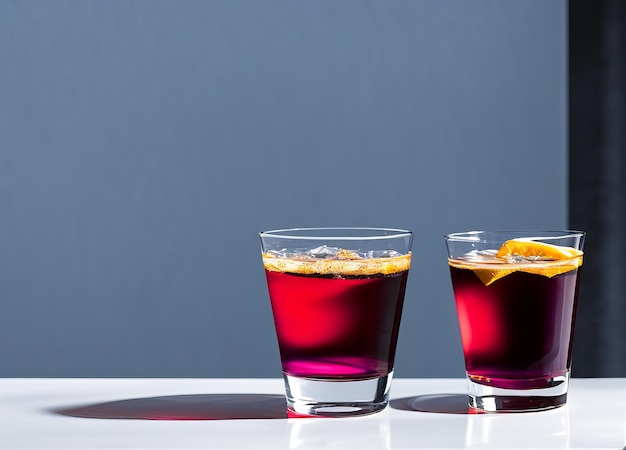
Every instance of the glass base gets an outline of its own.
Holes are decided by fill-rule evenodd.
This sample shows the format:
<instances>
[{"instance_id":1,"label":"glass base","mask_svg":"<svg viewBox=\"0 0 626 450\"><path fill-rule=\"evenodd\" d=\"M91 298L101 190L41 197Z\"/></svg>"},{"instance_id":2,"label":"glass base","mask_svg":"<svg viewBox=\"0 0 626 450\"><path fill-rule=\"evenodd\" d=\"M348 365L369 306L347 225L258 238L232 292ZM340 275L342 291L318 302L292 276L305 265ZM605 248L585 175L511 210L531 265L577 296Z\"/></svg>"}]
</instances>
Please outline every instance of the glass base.
<instances>
[{"instance_id":1,"label":"glass base","mask_svg":"<svg viewBox=\"0 0 626 450\"><path fill-rule=\"evenodd\" d=\"M469 397L469 406L475 409L486 412L513 412L540 411L559 407L566 403L570 375L569 371L562 375L540 380L536 379L530 380L508 380L506 384L513 387L506 388L496 387L487 380L481 383L473 379L469 374L467 378Z\"/></svg>"},{"instance_id":2,"label":"glass base","mask_svg":"<svg viewBox=\"0 0 626 450\"><path fill-rule=\"evenodd\" d=\"M382 377L362 380L334 380L296 377L285 374L284 378L288 409L297 414L330 417L345 417L372 414L382 410L387 406L393 371L387 375Z\"/></svg>"}]
</instances>

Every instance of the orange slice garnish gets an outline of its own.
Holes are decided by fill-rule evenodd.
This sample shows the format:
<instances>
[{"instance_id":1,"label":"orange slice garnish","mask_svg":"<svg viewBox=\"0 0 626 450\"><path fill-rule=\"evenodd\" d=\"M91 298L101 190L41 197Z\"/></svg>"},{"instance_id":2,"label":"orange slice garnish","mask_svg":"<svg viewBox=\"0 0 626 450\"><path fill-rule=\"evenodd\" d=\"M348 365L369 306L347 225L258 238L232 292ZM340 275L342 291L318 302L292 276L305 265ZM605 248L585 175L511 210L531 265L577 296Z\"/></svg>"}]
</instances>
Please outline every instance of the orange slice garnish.
<instances>
[{"instance_id":1,"label":"orange slice garnish","mask_svg":"<svg viewBox=\"0 0 626 450\"><path fill-rule=\"evenodd\" d=\"M582 252L572 247L559 246L525 239L514 239L505 242L500 248L496 255L499 258L509 258L515 256L519 256L525 258L533 258L547 260L559 260L570 259L582 255Z\"/></svg>"},{"instance_id":2,"label":"orange slice garnish","mask_svg":"<svg viewBox=\"0 0 626 450\"><path fill-rule=\"evenodd\" d=\"M514 272L516 270L511 268L505 269L488 269L478 268L473 270L476 276L482 281L485 286L487 286L491 284L495 281L501 278Z\"/></svg>"},{"instance_id":3,"label":"orange slice garnish","mask_svg":"<svg viewBox=\"0 0 626 450\"><path fill-rule=\"evenodd\" d=\"M583 252L571 247L559 246L535 241L531 239L515 239L507 241L502 245L496 254L494 260L490 262L483 260L479 262L451 262L451 265L472 270L486 287L494 282L514 272L522 272L544 276L550 278L576 269L582 265Z\"/></svg>"}]
</instances>

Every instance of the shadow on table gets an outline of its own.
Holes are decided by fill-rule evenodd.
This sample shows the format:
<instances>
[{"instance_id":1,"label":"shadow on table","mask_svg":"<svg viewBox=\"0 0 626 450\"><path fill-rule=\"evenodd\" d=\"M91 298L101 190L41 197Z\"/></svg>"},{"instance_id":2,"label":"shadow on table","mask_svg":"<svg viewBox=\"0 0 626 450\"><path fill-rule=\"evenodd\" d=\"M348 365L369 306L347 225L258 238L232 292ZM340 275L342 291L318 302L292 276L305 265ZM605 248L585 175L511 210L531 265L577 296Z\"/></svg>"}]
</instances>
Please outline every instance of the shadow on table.
<instances>
[{"instance_id":1,"label":"shadow on table","mask_svg":"<svg viewBox=\"0 0 626 450\"><path fill-rule=\"evenodd\" d=\"M287 412L284 395L266 394L200 394L165 396L129 399L51 410L56 414L73 417L101 419L183 420L221 420L244 419L281 419L303 417ZM459 394L430 394L389 400L389 407L399 410L451 414L475 414L474 410L468 407L467 395Z\"/></svg>"},{"instance_id":2,"label":"shadow on table","mask_svg":"<svg viewBox=\"0 0 626 450\"><path fill-rule=\"evenodd\" d=\"M476 414L476 411L472 409L468 406L468 398L466 394L436 394L408 397L390 400L389 407L400 410L450 414Z\"/></svg>"},{"instance_id":3,"label":"shadow on table","mask_svg":"<svg viewBox=\"0 0 626 450\"><path fill-rule=\"evenodd\" d=\"M61 409L52 410L53 413L74 417L104 419L133 419L156 420L219 420L242 419L284 419L288 417L284 395L258 394L194 394L128 399Z\"/></svg>"}]
</instances>

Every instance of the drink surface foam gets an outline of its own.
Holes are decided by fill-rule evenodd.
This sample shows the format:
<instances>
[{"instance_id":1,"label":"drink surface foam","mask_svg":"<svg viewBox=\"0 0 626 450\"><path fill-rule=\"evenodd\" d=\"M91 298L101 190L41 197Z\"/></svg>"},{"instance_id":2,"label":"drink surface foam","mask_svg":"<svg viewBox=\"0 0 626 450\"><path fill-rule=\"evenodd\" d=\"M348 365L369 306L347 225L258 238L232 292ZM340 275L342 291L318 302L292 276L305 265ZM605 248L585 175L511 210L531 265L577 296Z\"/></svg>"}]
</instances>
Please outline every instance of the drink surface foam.
<instances>
[{"instance_id":1,"label":"drink surface foam","mask_svg":"<svg viewBox=\"0 0 626 450\"><path fill-rule=\"evenodd\" d=\"M334 258L313 258L306 254L298 255L281 256L271 252L262 253L264 268L269 271L307 275L339 275L350 276L389 275L406 271L410 268L411 254L386 257L361 257L355 252L347 250L339 250Z\"/></svg>"}]
</instances>

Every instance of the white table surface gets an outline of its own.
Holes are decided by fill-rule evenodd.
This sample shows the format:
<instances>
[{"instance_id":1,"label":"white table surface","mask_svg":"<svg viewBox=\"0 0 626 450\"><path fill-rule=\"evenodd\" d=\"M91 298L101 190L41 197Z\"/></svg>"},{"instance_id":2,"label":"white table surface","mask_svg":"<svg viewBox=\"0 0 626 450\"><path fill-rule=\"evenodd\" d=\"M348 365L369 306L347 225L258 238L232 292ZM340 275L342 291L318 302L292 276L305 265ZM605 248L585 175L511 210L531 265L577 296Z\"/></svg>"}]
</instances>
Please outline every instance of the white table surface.
<instances>
[{"instance_id":1,"label":"white table surface","mask_svg":"<svg viewBox=\"0 0 626 450\"><path fill-rule=\"evenodd\" d=\"M626 378L613 379L575 379L571 381L568 403L565 407L543 412L506 414L467 414L464 379L395 379L392 385L390 406L381 413L355 418L286 418L282 380L276 379L0 379L0 449L190 449L241 448L294 449L314 448L335 449L485 448L603 448L622 449L626 447Z\"/></svg>"}]
</instances>

